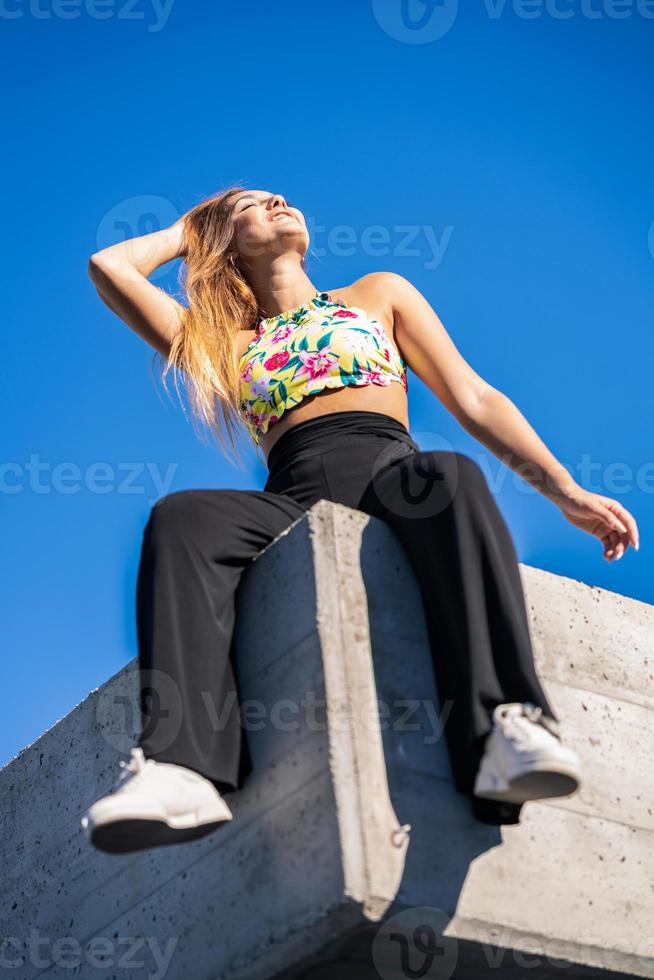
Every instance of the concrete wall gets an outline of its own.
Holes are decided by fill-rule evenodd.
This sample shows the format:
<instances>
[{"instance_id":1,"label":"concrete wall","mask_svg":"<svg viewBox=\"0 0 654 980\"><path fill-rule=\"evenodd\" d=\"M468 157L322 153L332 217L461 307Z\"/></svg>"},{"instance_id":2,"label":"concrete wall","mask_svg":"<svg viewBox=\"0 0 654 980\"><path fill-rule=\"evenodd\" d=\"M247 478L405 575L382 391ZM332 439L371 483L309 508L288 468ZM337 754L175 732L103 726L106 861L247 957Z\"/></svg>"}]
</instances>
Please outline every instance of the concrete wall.
<instances>
[{"instance_id":1,"label":"concrete wall","mask_svg":"<svg viewBox=\"0 0 654 980\"><path fill-rule=\"evenodd\" d=\"M453 790L445 747L428 704L437 700L422 608L412 571L393 533L382 522L337 504L321 501L256 558L242 579L235 642L243 716L255 768L241 792L227 796L235 818L201 841L122 856L101 854L87 846L79 819L90 803L110 790L140 728L136 657L0 771L4 869L0 977L191 977L195 980L293 978L307 980L422 977L465 978L654 976L654 780L652 769L654 607L521 564L538 671L571 745L581 754L586 776L583 791L568 800L526 804L520 825L495 828L474 821L467 800ZM378 699L391 713L382 724L369 707ZM409 700L415 709L409 719L399 701Z\"/></svg>"}]
</instances>

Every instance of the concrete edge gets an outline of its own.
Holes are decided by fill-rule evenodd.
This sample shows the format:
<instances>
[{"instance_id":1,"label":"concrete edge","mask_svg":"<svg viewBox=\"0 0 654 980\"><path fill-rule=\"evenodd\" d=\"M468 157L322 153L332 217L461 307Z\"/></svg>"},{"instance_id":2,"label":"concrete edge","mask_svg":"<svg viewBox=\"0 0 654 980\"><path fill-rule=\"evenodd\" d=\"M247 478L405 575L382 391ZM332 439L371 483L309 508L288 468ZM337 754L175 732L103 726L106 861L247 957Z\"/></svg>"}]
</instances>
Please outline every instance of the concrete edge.
<instances>
[{"instance_id":1,"label":"concrete edge","mask_svg":"<svg viewBox=\"0 0 654 980\"><path fill-rule=\"evenodd\" d=\"M317 624L323 657L328 718L329 748L344 869L346 894L362 903L365 916L374 922L380 919L397 894L404 870L409 837L401 828L391 800L380 728L367 722L371 704L376 704L377 696L367 613L367 598L359 561L361 535L366 524L358 513L340 505L319 501L309 512L310 533L316 554L322 556L315 566L317 606Z\"/></svg>"},{"instance_id":2,"label":"concrete edge","mask_svg":"<svg viewBox=\"0 0 654 980\"><path fill-rule=\"evenodd\" d=\"M604 972L642 978L654 978L654 965L652 961L644 962L643 958L622 950L603 948L594 945L559 939L540 933L526 931L513 927L504 927L485 921L454 914L443 933L464 942L473 942L489 949L493 948L519 950L523 955L549 959L554 963L569 963L603 971L597 976L600 980ZM552 951L552 945L556 945L556 953ZM532 969L537 964L530 964Z\"/></svg>"}]
</instances>

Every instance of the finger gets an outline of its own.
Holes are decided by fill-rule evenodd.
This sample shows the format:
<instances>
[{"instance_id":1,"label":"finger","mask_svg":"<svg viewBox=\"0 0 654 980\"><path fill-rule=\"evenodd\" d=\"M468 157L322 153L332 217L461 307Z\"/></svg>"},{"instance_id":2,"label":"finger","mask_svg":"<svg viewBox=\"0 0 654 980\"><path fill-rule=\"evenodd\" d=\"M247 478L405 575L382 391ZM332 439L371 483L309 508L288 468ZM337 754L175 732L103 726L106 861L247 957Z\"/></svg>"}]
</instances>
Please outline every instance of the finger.
<instances>
[{"instance_id":1,"label":"finger","mask_svg":"<svg viewBox=\"0 0 654 980\"><path fill-rule=\"evenodd\" d=\"M622 522L609 507L608 505L605 505L602 510L601 517L607 526L609 528L616 531L620 534L628 534L626 526Z\"/></svg>"},{"instance_id":2,"label":"finger","mask_svg":"<svg viewBox=\"0 0 654 980\"><path fill-rule=\"evenodd\" d=\"M625 548L630 544L634 546L638 551L639 541L639 537L637 525L632 515L623 507L618 517L627 528L622 536L622 540Z\"/></svg>"},{"instance_id":3,"label":"finger","mask_svg":"<svg viewBox=\"0 0 654 980\"><path fill-rule=\"evenodd\" d=\"M609 561L617 561L622 557L625 552L627 545L627 541L623 539L623 536L618 535L617 532L611 532L610 537L611 541L609 549Z\"/></svg>"},{"instance_id":4,"label":"finger","mask_svg":"<svg viewBox=\"0 0 654 980\"><path fill-rule=\"evenodd\" d=\"M626 516L624 519L627 524L629 533L629 538L630 542L637 551L639 548L639 532L636 520L628 511L625 511Z\"/></svg>"},{"instance_id":5,"label":"finger","mask_svg":"<svg viewBox=\"0 0 654 980\"><path fill-rule=\"evenodd\" d=\"M601 539L604 546L604 557L607 561L611 561L617 542L617 533L614 531L609 531L603 534Z\"/></svg>"},{"instance_id":6,"label":"finger","mask_svg":"<svg viewBox=\"0 0 654 980\"><path fill-rule=\"evenodd\" d=\"M607 508L611 510L624 525L630 541L637 550L639 546L639 535L636 521L629 511L618 502L619 501L611 500L606 503Z\"/></svg>"},{"instance_id":7,"label":"finger","mask_svg":"<svg viewBox=\"0 0 654 980\"><path fill-rule=\"evenodd\" d=\"M623 556L631 543L631 536L628 530L623 533L613 532L610 533L615 536L615 553L614 557L616 560Z\"/></svg>"}]
</instances>

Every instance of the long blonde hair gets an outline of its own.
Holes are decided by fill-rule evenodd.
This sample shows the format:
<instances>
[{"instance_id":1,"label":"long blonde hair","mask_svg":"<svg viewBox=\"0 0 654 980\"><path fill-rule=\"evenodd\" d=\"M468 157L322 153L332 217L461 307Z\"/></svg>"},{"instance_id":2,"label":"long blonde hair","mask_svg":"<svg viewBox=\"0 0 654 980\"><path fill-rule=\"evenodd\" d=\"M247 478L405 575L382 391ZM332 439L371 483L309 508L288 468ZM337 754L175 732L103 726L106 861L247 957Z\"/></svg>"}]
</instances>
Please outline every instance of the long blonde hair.
<instances>
[{"instance_id":1,"label":"long blonde hair","mask_svg":"<svg viewBox=\"0 0 654 980\"><path fill-rule=\"evenodd\" d=\"M181 372L191 405L191 422L196 433L204 443L206 431L213 435L219 446L242 467L242 460L237 450L235 435L245 428L240 409L237 339L242 328L255 329L262 315L257 299L244 274L236 247L234 230L231 218L232 198L246 188L235 185L201 202L186 213L184 225L184 255L180 271L180 280L189 305L183 309L181 328L176 332L161 377L165 386L167 373L173 368L176 390L183 408L184 401L179 388L178 377Z\"/></svg>"}]
</instances>

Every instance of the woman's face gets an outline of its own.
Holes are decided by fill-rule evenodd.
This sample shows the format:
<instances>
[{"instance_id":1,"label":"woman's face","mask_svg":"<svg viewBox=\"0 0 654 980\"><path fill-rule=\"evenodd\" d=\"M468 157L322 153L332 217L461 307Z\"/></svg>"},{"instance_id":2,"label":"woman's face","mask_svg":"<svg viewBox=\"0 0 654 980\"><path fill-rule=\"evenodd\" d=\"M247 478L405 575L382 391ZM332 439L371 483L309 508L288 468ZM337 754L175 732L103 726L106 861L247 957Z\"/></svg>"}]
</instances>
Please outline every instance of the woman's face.
<instances>
[{"instance_id":1,"label":"woman's face","mask_svg":"<svg viewBox=\"0 0 654 980\"><path fill-rule=\"evenodd\" d=\"M257 257L267 253L282 254L289 251L294 251L304 255L309 245L309 235L303 215L298 209L289 205L282 195L264 191L245 191L235 196L232 206L232 219L235 233L237 252L246 259Z\"/></svg>"}]
</instances>

